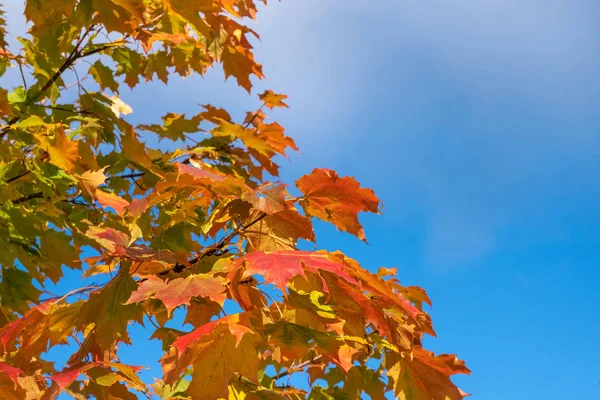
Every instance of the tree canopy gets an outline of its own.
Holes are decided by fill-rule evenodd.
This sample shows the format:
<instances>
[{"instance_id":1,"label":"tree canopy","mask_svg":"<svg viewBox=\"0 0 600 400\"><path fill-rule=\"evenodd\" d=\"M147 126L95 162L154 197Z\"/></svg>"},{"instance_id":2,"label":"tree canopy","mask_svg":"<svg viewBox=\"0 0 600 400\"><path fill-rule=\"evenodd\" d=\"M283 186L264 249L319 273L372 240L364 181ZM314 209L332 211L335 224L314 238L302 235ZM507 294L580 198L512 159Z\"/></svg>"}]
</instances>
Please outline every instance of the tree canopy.
<instances>
[{"instance_id":1,"label":"tree canopy","mask_svg":"<svg viewBox=\"0 0 600 400\"><path fill-rule=\"evenodd\" d=\"M16 47L7 45L6 20L0 13L0 76L11 72L21 80L0 88L0 399L51 399L64 392L77 399L135 399L139 396L189 399L357 399L365 394L377 400L390 395L409 400L461 399L466 395L450 381L453 374L470 372L455 355L435 355L421 346L424 334L434 335L431 319L423 307L431 302L422 288L401 285L395 269L381 268L374 274L340 252L308 251L316 245L312 219L326 221L366 242L365 233L358 219L360 212L379 213L382 205L372 190L329 169L315 169L289 186L278 181L278 160L298 148L279 123L267 120L269 110L286 106L286 96L268 90L258 96L262 105L238 122L224 109L205 103L191 117L174 111L136 127L127 120L131 109L118 94L158 78L166 84L176 75L202 74L218 63L226 75L252 94L252 80L263 78L262 67L254 58L252 44L258 36L244 21L255 18L259 7L255 0L26 0L24 11L29 30ZM162 374L152 384L139 378L140 366L121 363L118 350L131 343L129 328L140 323L163 345ZM49 282L60 282L66 269L79 270L83 277L95 276L100 283L57 294L45 290ZM63 366L48 358L47 351L58 345L72 353ZM171 324L175 309L185 312L185 324L175 327ZM307 372L310 385L296 385L293 375Z\"/></svg>"}]
</instances>

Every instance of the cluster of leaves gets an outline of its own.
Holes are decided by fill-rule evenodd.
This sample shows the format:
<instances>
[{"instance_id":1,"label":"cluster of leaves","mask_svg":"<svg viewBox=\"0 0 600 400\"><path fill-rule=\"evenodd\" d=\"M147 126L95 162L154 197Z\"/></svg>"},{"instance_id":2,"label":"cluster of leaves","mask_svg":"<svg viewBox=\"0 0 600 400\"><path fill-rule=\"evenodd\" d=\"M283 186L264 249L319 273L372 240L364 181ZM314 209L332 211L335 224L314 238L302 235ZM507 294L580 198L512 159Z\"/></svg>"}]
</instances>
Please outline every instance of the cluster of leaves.
<instances>
[{"instance_id":1,"label":"cluster of leaves","mask_svg":"<svg viewBox=\"0 0 600 400\"><path fill-rule=\"evenodd\" d=\"M435 355L421 348L423 334L435 334L423 304L430 302L422 288L401 286L395 270L382 268L374 275L341 253L299 251L298 242L315 242L311 218L327 221L365 241L365 235L357 217L360 212L378 213L381 203L372 191L361 187L352 177L340 177L333 171L319 168L295 182L298 196L292 196L286 185L277 182L277 159L296 146L278 123L267 123L264 110L285 106L285 96L268 91L259 96L262 106L239 124L224 110L207 104L193 117L169 112L160 123L132 126L124 117L132 110L117 96L123 85L133 88L142 82L158 78L167 84L170 74L201 74L217 63L244 88L251 91L251 77L262 78L261 66L254 60L249 37L257 35L242 22L256 16L255 0L27 0L24 11L31 27L18 52L11 52L5 39L5 22L0 13L0 74L18 70L23 84L13 89L0 88L0 305L0 397L4 399L51 399L63 391L76 398L135 399L140 394L165 398L230 399L356 399L366 393L373 399L382 399L389 393L409 400L460 399L466 395L450 381L451 375L469 371L454 355ZM163 345L163 377L149 386L138 375L140 367L120 363L118 348L131 342L127 329L134 323L145 325ZM83 276L96 276L106 284L78 288L61 296L50 296L44 289L48 282L60 282L65 268L81 269ZM74 351L64 366L43 358L51 347L68 344ZM306 391L281 383L301 371L309 374L310 386ZM183 310L189 331L172 327L173 310ZM173 144L154 149L141 138L146 139ZM228 312L226 302L236 302L237 312Z\"/></svg>"}]
</instances>

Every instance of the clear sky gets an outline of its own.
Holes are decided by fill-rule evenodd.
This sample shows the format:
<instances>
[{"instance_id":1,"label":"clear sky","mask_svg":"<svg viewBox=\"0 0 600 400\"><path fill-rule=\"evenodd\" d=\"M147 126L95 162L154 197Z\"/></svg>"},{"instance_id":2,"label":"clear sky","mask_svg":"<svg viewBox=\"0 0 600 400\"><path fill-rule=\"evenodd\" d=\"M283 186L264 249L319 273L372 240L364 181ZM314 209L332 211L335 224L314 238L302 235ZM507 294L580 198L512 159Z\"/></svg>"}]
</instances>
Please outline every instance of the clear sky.
<instances>
[{"instance_id":1,"label":"clear sky","mask_svg":"<svg viewBox=\"0 0 600 400\"><path fill-rule=\"evenodd\" d=\"M296 140L302 152L283 162L282 181L291 182L316 167L334 168L342 175L353 175L365 186L373 188L386 205L384 215L362 217L370 246L323 224L317 224L318 247L330 250L340 249L370 269L395 265L403 283L425 287L433 301L432 318L439 337L426 342L434 351L457 353L473 371L472 376L461 376L455 381L477 400L600 399L600 311L600 179L600 79L600 3L596 0L346 0L284 0L259 13L257 57L264 64L267 80L256 84L256 94L266 88L290 94L290 108L272 114ZM212 71L206 78L174 79L168 87L158 83L122 92L122 98L133 107L132 122L155 121L168 111L195 113L204 102L226 107L239 116L259 105L232 82L223 83L222 71ZM122 361L149 365L158 358L159 342L148 347L127 349ZM17 1L8 0L12 26L19 26Z\"/></svg>"}]
</instances>

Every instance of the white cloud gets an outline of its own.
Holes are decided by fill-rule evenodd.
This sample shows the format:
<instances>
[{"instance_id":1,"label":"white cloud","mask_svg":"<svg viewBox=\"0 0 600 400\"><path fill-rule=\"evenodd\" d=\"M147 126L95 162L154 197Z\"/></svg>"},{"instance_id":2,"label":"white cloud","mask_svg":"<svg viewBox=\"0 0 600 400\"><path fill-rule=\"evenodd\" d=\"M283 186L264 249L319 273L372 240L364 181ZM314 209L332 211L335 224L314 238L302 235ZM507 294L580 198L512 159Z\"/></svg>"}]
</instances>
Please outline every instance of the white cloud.
<instances>
[{"instance_id":1,"label":"white cloud","mask_svg":"<svg viewBox=\"0 0 600 400\"><path fill-rule=\"evenodd\" d=\"M399 198L426 199L422 209L428 220L427 259L434 264L452 265L468 262L503 244L502 231L520 225L536 233L571 205L547 201L554 196L580 202L582 188L586 186L593 197L598 195L598 185L591 182L590 172L599 167L597 150L600 140L597 130L592 128L600 87L595 75L600 67L600 31L595 18L600 4L588 1L546 0L432 0L326 1L307 0L276 3L261 17L263 43L258 47L275 88L291 93L294 100L289 126L297 126L296 118L304 118L300 140L310 159L325 165L338 164L352 174L364 167L382 177L384 187L399 181L413 181L412 193L393 193ZM334 143L336 152L323 152L323 144ZM361 167L350 166L357 157L365 160Z\"/></svg>"}]
</instances>

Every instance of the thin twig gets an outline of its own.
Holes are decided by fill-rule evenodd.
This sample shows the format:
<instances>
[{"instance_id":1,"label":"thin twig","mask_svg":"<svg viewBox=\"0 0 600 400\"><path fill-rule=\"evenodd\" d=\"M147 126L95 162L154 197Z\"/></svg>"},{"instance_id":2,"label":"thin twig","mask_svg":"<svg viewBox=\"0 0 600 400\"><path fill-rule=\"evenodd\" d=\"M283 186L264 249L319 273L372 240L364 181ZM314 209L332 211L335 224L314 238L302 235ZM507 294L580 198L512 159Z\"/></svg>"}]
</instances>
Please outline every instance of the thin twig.
<instances>
[{"instance_id":1,"label":"thin twig","mask_svg":"<svg viewBox=\"0 0 600 400\"><path fill-rule=\"evenodd\" d=\"M77 68L73 65L69 68L73 71L76 78L76 81L71 84L67 85L66 88L67 89L71 87L71 85L76 84L78 85L78 93L81 98L81 88L82 90L81 84L81 80L77 71Z\"/></svg>"},{"instance_id":2,"label":"thin twig","mask_svg":"<svg viewBox=\"0 0 600 400\"><path fill-rule=\"evenodd\" d=\"M70 109L58 106L52 106L37 104L32 105L34 106L41 107L53 110L63 111L72 113L77 114L93 114L93 112L82 110Z\"/></svg>"},{"instance_id":3,"label":"thin twig","mask_svg":"<svg viewBox=\"0 0 600 400\"><path fill-rule=\"evenodd\" d=\"M28 86L25 77L22 64L21 65L21 61L18 60L17 63L19 67L20 72L25 90L28 90Z\"/></svg>"},{"instance_id":4,"label":"thin twig","mask_svg":"<svg viewBox=\"0 0 600 400\"><path fill-rule=\"evenodd\" d=\"M73 295L79 294L84 292L102 288L101 286L88 286L76 289L69 292L64 295L57 298L50 298L43 300L46 301L57 299L53 303L56 304L65 299Z\"/></svg>"},{"instance_id":5,"label":"thin twig","mask_svg":"<svg viewBox=\"0 0 600 400\"><path fill-rule=\"evenodd\" d=\"M322 358L323 360L323 355L318 355L313 358L296 365L297 366L292 366L285 371L283 371L276 375L272 377L273 380L277 380L281 378L289 375L295 372L301 371L304 368L309 365L319 363Z\"/></svg>"},{"instance_id":6,"label":"thin twig","mask_svg":"<svg viewBox=\"0 0 600 400\"><path fill-rule=\"evenodd\" d=\"M208 256L216 254L217 252L221 250L238 234L257 223L268 215L265 213L261 213L261 215L251 222L245 226L240 226L227 236L222 239L218 242L208 247L202 252L197 256L189 260L188 260L187 264L192 265L196 264L204 258ZM172 272L177 273L181 272L187 268L186 264L176 263L173 267L167 270L160 272L157 274L162 276L167 275ZM143 279L139 282L145 281L147 279Z\"/></svg>"},{"instance_id":7,"label":"thin twig","mask_svg":"<svg viewBox=\"0 0 600 400\"><path fill-rule=\"evenodd\" d=\"M26 202L30 200L38 198L42 198L44 197L42 192L36 192L23 197L17 199L12 201L13 204L18 204Z\"/></svg>"},{"instance_id":8,"label":"thin twig","mask_svg":"<svg viewBox=\"0 0 600 400\"><path fill-rule=\"evenodd\" d=\"M82 52L81 55L82 57L86 57L91 55L96 54L105 50L116 47L124 45L124 40L120 42L105 43L107 44L101 45L103 44L98 44L100 47L90 50L86 52Z\"/></svg>"},{"instance_id":9,"label":"thin twig","mask_svg":"<svg viewBox=\"0 0 600 400\"><path fill-rule=\"evenodd\" d=\"M75 334L72 334L71 336L76 342L79 346L80 347L82 347L83 343L77 338Z\"/></svg>"},{"instance_id":10,"label":"thin twig","mask_svg":"<svg viewBox=\"0 0 600 400\"><path fill-rule=\"evenodd\" d=\"M158 329L162 328L153 321L151 316L144 310L144 313L149 320L152 325L157 329Z\"/></svg>"},{"instance_id":11,"label":"thin twig","mask_svg":"<svg viewBox=\"0 0 600 400\"><path fill-rule=\"evenodd\" d=\"M252 122L256 119L266 104L264 101L260 108L256 111L252 118L244 125L244 128L248 128Z\"/></svg>"},{"instance_id":12,"label":"thin twig","mask_svg":"<svg viewBox=\"0 0 600 400\"><path fill-rule=\"evenodd\" d=\"M112 176L107 178L108 181L112 179L112 178L129 179L136 179L144 176L147 174L144 172L136 172L134 173L119 175Z\"/></svg>"},{"instance_id":13,"label":"thin twig","mask_svg":"<svg viewBox=\"0 0 600 400\"><path fill-rule=\"evenodd\" d=\"M32 171L29 170L27 170L13 177L6 180L5 183L7 184L19 179L27 175Z\"/></svg>"},{"instance_id":14,"label":"thin twig","mask_svg":"<svg viewBox=\"0 0 600 400\"><path fill-rule=\"evenodd\" d=\"M193 265L197 263L205 257L213 255L230 243L231 240L243 230L249 228L263 219L268 215L265 213L261 213L261 215L247 225L238 227L232 232L217 243L208 247L201 253L198 256L188 260L188 263ZM171 271L177 273L181 272L186 269L186 265L178 263L177 262L173 268L162 272L158 275L168 275Z\"/></svg>"},{"instance_id":15,"label":"thin twig","mask_svg":"<svg viewBox=\"0 0 600 400\"><path fill-rule=\"evenodd\" d=\"M274 304L278 311L280 315L280 318L283 318L283 314L282 311L277 302L274 301L272 297L263 290L257 287L254 288L256 289L265 295L267 298L271 300L272 304Z\"/></svg>"}]
</instances>

